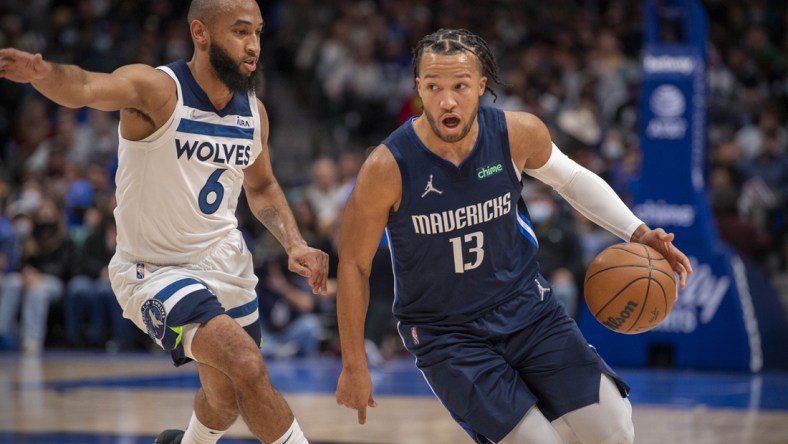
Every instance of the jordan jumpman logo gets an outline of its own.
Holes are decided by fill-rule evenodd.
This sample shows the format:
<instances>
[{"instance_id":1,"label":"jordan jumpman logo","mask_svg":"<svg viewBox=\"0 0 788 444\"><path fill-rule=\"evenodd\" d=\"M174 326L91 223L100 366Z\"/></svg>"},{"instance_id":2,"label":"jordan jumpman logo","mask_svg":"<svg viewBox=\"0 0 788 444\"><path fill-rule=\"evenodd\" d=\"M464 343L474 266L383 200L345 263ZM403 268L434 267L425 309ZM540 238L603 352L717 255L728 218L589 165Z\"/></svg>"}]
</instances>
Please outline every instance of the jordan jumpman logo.
<instances>
[{"instance_id":1,"label":"jordan jumpman logo","mask_svg":"<svg viewBox=\"0 0 788 444\"><path fill-rule=\"evenodd\" d=\"M421 196L423 199L428 193L433 192L435 192L442 195L442 191L439 190L434 187L432 183L433 179L433 175L431 174L430 173L429 179L425 188L425 190Z\"/></svg>"}]
</instances>

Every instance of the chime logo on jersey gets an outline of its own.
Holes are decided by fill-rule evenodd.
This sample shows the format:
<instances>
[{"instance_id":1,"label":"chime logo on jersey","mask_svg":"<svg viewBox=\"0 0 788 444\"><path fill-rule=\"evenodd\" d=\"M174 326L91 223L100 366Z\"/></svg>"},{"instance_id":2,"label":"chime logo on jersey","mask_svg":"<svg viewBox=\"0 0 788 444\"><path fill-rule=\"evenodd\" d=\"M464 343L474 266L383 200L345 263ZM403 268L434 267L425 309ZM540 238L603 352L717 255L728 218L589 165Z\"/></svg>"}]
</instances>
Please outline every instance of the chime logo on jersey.
<instances>
[{"instance_id":1,"label":"chime logo on jersey","mask_svg":"<svg viewBox=\"0 0 788 444\"><path fill-rule=\"evenodd\" d=\"M480 181L495 174L499 173L503 171L503 167L501 163L497 163L497 164L481 167L476 170L477 176Z\"/></svg>"}]
</instances>

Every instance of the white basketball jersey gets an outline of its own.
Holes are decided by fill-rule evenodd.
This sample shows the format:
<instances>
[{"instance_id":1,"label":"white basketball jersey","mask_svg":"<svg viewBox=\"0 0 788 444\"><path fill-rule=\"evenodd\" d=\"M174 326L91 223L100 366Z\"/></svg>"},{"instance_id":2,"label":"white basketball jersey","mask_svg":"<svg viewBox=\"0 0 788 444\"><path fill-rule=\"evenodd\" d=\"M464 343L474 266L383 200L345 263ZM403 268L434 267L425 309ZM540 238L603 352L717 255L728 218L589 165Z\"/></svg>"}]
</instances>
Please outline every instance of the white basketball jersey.
<instances>
[{"instance_id":1,"label":"white basketball jersey","mask_svg":"<svg viewBox=\"0 0 788 444\"><path fill-rule=\"evenodd\" d=\"M192 75L185 61L179 61L158 68L172 77L177 85L178 102L170 119L152 135L140 141L129 141L120 136L119 149L119 167L117 173L117 206L115 213L118 232L117 252L131 260L166 265L193 263L206 256L211 248L238 226L235 212L243 181L243 170L253 163L262 150L257 102L254 94L236 94L223 110L217 111Z\"/></svg>"}]
</instances>

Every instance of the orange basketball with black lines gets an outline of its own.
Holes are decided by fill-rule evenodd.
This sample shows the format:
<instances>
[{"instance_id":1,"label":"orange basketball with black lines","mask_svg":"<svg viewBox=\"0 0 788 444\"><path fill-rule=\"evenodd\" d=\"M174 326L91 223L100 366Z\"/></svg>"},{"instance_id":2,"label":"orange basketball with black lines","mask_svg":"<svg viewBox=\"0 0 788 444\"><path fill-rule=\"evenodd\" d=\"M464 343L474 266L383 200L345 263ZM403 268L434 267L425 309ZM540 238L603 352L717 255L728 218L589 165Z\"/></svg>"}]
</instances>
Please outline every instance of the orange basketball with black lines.
<instances>
[{"instance_id":1,"label":"orange basketball with black lines","mask_svg":"<svg viewBox=\"0 0 788 444\"><path fill-rule=\"evenodd\" d=\"M646 245L637 243L614 244L600 252L588 266L585 277L584 286L585 301L591 313L604 326L616 332L626 334L636 334L648 331L657 326L669 313L677 296L676 278L668 261L656 250Z\"/></svg>"}]
</instances>

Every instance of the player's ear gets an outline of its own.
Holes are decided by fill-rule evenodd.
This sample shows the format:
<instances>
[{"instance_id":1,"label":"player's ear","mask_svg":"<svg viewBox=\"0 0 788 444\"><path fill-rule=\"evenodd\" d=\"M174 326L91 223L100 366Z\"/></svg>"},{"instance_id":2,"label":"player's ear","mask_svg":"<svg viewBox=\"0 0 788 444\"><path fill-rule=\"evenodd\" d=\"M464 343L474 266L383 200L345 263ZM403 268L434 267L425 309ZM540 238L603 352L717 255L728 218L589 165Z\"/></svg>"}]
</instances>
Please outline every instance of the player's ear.
<instances>
[{"instance_id":1,"label":"player's ear","mask_svg":"<svg viewBox=\"0 0 788 444\"><path fill-rule=\"evenodd\" d=\"M488 80L486 76L482 76L480 79L480 87L478 93L479 96L482 96L484 93L486 89L486 85L487 81Z\"/></svg>"},{"instance_id":2,"label":"player's ear","mask_svg":"<svg viewBox=\"0 0 788 444\"><path fill-rule=\"evenodd\" d=\"M421 97L421 82L420 77L415 77L415 83L416 95L420 97Z\"/></svg>"},{"instance_id":3,"label":"player's ear","mask_svg":"<svg viewBox=\"0 0 788 444\"><path fill-rule=\"evenodd\" d=\"M207 26L202 21L198 20L193 20L190 24L190 30L192 38L196 46L202 46L207 45L209 38L209 31Z\"/></svg>"}]
</instances>

